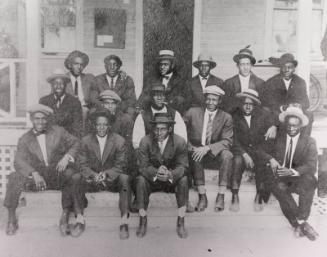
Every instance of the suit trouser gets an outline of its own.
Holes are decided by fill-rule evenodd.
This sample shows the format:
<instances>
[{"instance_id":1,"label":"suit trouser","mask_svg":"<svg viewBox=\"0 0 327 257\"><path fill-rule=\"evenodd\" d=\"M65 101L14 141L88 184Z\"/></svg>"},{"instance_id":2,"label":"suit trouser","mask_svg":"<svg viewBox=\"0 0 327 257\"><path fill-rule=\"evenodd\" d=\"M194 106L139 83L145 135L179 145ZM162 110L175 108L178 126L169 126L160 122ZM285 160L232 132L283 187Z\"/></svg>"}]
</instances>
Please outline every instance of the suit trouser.
<instances>
[{"instance_id":1,"label":"suit trouser","mask_svg":"<svg viewBox=\"0 0 327 257\"><path fill-rule=\"evenodd\" d=\"M184 176L172 184L169 182L162 182L158 180L154 182L149 180L141 175L136 178L136 188L137 206L138 210L143 209L147 210L149 203L149 199L151 192L162 191L169 193L174 192L176 197L177 203L178 208L185 206L187 202L188 198L188 181L187 176Z\"/></svg>"},{"instance_id":2,"label":"suit trouser","mask_svg":"<svg viewBox=\"0 0 327 257\"><path fill-rule=\"evenodd\" d=\"M245 163L242 155L238 154L234 154L233 159L233 168L231 172L231 189L238 189L240 188L242 176L245 169ZM253 171L255 174L256 187L257 191L264 189L263 187L264 187L263 183L264 181L263 177L264 175L265 163L262 162L254 151L250 151L246 153L248 153L252 159L254 163L254 166Z\"/></svg>"},{"instance_id":3,"label":"suit trouser","mask_svg":"<svg viewBox=\"0 0 327 257\"><path fill-rule=\"evenodd\" d=\"M87 203L83 187L83 182L81 174L73 168L68 168L61 173L56 172L58 171L50 170L44 171L40 174L44 179L47 185L47 189L54 190L62 190L62 208L77 211L82 211L86 207ZM26 184L32 185L32 188L36 189L33 179L24 176L18 172L14 172L9 175L9 182L8 180L7 190L4 202L4 206L11 209L16 209L18 205L21 193L24 189Z\"/></svg>"},{"instance_id":4,"label":"suit trouser","mask_svg":"<svg viewBox=\"0 0 327 257\"><path fill-rule=\"evenodd\" d=\"M218 185L221 186L227 186L230 175L232 169L233 161L233 154L228 150L223 150L221 153L216 156L214 156L210 154L206 154L201 161L202 162L197 162L192 159L192 153L191 151L189 157L190 163L190 167L193 174L194 182L195 186L205 185L205 181L204 164L205 163L213 160L217 165L217 169L219 166L219 178Z\"/></svg>"},{"instance_id":5,"label":"suit trouser","mask_svg":"<svg viewBox=\"0 0 327 257\"><path fill-rule=\"evenodd\" d=\"M269 188L273 194L279 202L282 211L284 215L288 220L293 227L297 227L297 220L307 220L310 214L311 208L316 187L317 187L317 180L313 174L304 174L298 177L293 177L275 178L273 175L271 170L267 167L266 174L266 183L268 184ZM298 206L291 193L297 193L299 196L299 202Z\"/></svg>"},{"instance_id":6,"label":"suit trouser","mask_svg":"<svg viewBox=\"0 0 327 257\"><path fill-rule=\"evenodd\" d=\"M92 181L86 183L86 191L89 192L110 191L108 192L119 192L119 208L122 216L129 213L130 200L131 196L130 177L126 174L120 173L118 174L117 172L113 171L108 171L112 173L107 177L113 177L116 179L112 180L108 180L108 179L104 181L104 184L98 184Z\"/></svg>"}]
</instances>

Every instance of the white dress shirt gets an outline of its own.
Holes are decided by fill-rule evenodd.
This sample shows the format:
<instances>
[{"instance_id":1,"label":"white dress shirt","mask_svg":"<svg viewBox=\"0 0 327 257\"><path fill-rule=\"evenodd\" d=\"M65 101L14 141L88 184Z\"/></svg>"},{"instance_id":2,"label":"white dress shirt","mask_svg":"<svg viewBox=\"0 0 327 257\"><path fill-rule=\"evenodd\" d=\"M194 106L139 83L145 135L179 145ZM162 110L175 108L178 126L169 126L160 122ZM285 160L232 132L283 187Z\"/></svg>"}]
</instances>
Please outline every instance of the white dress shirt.
<instances>
[{"instance_id":1,"label":"white dress shirt","mask_svg":"<svg viewBox=\"0 0 327 257\"><path fill-rule=\"evenodd\" d=\"M250 73L249 75L245 77L239 74L239 76L241 87L241 92L243 92L248 89L249 89L249 87Z\"/></svg>"},{"instance_id":2,"label":"white dress shirt","mask_svg":"<svg viewBox=\"0 0 327 257\"><path fill-rule=\"evenodd\" d=\"M292 149L290 161L291 165L293 163L293 159L296 148L299 138L300 134L295 135L297 136L292 137ZM291 137L288 134L287 136L286 143L286 147L285 151L283 167L285 167L286 157L290 144ZM293 172L294 173L293 176L299 176L299 173L295 170L290 167L286 167L286 168L290 168Z\"/></svg>"},{"instance_id":3,"label":"white dress shirt","mask_svg":"<svg viewBox=\"0 0 327 257\"><path fill-rule=\"evenodd\" d=\"M138 148L141 140L145 135L145 127L143 118L141 114L139 114L136 119L134 124L132 142L133 140L133 145L134 149ZM174 130L174 134L181 136L187 143L187 132L185 123L182 117L178 111L175 112L175 117L174 122L175 120ZM167 108L165 107L160 110L157 110L151 107L152 113L154 116L156 112L157 113L167 113Z\"/></svg>"},{"instance_id":4,"label":"white dress shirt","mask_svg":"<svg viewBox=\"0 0 327 257\"><path fill-rule=\"evenodd\" d=\"M60 105L58 105L58 101L57 104L57 108L59 108L61 104L62 104L65 97L65 94L63 94L60 98ZM57 101L58 97L57 99L57 96L54 96L55 100Z\"/></svg>"},{"instance_id":5,"label":"white dress shirt","mask_svg":"<svg viewBox=\"0 0 327 257\"><path fill-rule=\"evenodd\" d=\"M73 93L75 90L75 83L77 80L78 86L78 96L77 96L80 101L82 106L83 106L87 103L85 103L85 99L83 90L82 86L81 77L79 76L76 78L75 76L71 75L70 76L73 89Z\"/></svg>"},{"instance_id":6,"label":"white dress shirt","mask_svg":"<svg viewBox=\"0 0 327 257\"><path fill-rule=\"evenodd\" d=\"M200 82L203 90L205 89L207 82L210 76L210 74L205 78L199 75Z\"/></svg>"},{"instance_id":7,"label":"white dress shirt","mask_svg":"<svg viewBox=\"0 0 327 257\"><path fill-rule=\"evenodd\" d=\"M163 154L165 148L169 138L169 136L161 142L158 142L158 144L161 154Z\"/></svg>"},{"instance_id":8,"label":"white dress shirt","mask_svg":"<svg viewBox=\"0 0 327 257\"><path fill-rule=\"evenodd\" d=\"M217 112L217 110L213 111L215 112L210 112L210 111L206 109L205 111L203 124L202 137L201 144L204 146L206 143L206 132L209 118L209 114L212 114L211 118L214 119Z\"/></svg>"},{"instance_id":9,"label":"white dress shirt","mask_svg":"<svg viewBox=\"0 0 327 257\"><path fill-rule=\"evenodd\" d=\"M46 141L45 134L41 134L36 137L38 142L41 149L42 155L46 166L48 166L48 159L46 145Z\"/></svg>"},{"instance_id":10,"label":"white dress shirt","mask_svg":"<svg viewBox=\"0 0 327 257\"><path fill-rule=\"evenodd\" d=\"M114 78L113 76L113 88L115 88L117 79L118 79L118 75L117 74ZM111 80L112 78L110 76L106 75L106 78L110 88L111 85Z\"/></svg>"},{"instance_id":11,"label":"white dress shirt","mask_svg":"<svg viewBox=\"0 0 327 257\"><path fill-rule=\"evenodd\" d=\"M173 72L169 73L171 74L167 74L163 76L168 76L168 78L163 77L162 83L165 87L166 88L167 88L169 81L171 78L173 74Z\"/></svg>"},{"instance_id":12,"label":"white dress shirt","mask_svg":"<svg viewBox=\"0 0 327 257\"><path fill-rule=\"evenodd\" d=\"M249 128L250 128L251 124L251 115L244 115L244 117L246 121Z\"/></svg>"},{"instance_id":13,"label":"white dress shirt","mask_svg":"<svg viewBox=\"0 0 327 257\"><path fill-rule=\"evenodd\" d=\"M98 143L99 141L100 150L101 158L102 158L105 146L106 145L107 135L103 137L99 137L97 134Z\"/></svg>"},{"instance_id":14,"label":"white dress shirt","mask_svg":"<svg viewBox=\"0 0 327 257\"><path fill-rule=\"evenodd\" d=\"M291 78L290 80L287 80L283 79L286 89L287 90L288 90L291 82Z\"/></svg>"}]
</instances>

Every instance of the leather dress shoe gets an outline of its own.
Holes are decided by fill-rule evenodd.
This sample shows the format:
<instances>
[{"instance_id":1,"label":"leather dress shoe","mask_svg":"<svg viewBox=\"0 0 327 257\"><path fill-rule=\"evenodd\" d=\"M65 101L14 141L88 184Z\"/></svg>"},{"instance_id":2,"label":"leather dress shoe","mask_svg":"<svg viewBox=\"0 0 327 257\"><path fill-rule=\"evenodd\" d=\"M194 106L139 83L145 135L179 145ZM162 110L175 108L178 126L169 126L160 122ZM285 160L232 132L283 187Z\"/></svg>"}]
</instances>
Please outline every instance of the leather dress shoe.
<instances>
[{"instance_id":1,"label":"leather dress shoe","mask_svg":"<svg viewBox=\"0 0 327 257\"><path fill-rule=\"evenodd\" d=\"M255 212L259 212L263 211L264 207L263 204L263 200L260 193L257 193L255 197L254 204L254 210Z\"/></svg>"},{"instance_id":2,"label":"leather dress shoe","mask_svg":"<svg viewBox=\"0 0 327 257\"><path fill-rule=\"evenodd\" d=\"M232 197L231 206L230 204L229 210L234 212L238 212L240 208L239 205L239 198L238 194L233 194Z\"/></svg>"},{"instance_id":3,"label":"leather dress shoe","mask_svg":"<svg viewBox=\"0 0 327 257\"><path fill-rule=\"evenodd\" d=\"M186 228L185 230L185 226L184 217L182 217L178 216L177 222L177 226L176 229L177 233L180 238L187 238L188 234Z\"/></svg>"},{"instance_id":4,"label":"leather dress shoe","mask_svg":"<svg viewBox=\"0 0 327 257\"><path fill-rule=\"evenodd\" d=\"M224 209L224 194L219 194L218 192L216 199L214 211L217 212L223 211Z\"/></svg>"},{"instance_id":5,"label":"leather dress shoe","mask_svg":"<svg viewBox=\"0 0 327 257\"><path fill-rule=\"evenodd\" d=\"M186 205L186 212L189 213L193 213L195 211L195 207L192 205L190 201L188 201Z\"/></svg>"},{"instance_id":6,"label":"leather dress shoe","mask_svg":"<svg viewBox=\"0 0 327 257\"><path fill-rule=\"evenodd\" d=\"M85 226L86 228L85 222L81 223L83 222L77 222L73 227L70 231L69 229L69 231L72 237L79 237L85 230Z\"/></svg>"},{"instance_id":7,"label":"leather dress shoe","mask_svg":"<svg viewBox=\"0 0 327 257\"><path fill-rule=\"evenodd\" d=\"M145 236L147 231L147 216L142 217L142 216L140 217L139 226L136 232L137 237L141 238Z\"/></svg>"},{"instance_id":8,"label":"leather dress shoe","mask_svg":"<svg viewBox=\"0 0 327 257\"><path fill-rule=\"evenodd\" d=\"M120 231L119 236L121 240L124 240L129 238L129 231L128 224L123 224L121 225L120 226Z\"/></svg>"},{"instance_id":9,"label":"leather dress shoe","mask_svg":"<svg viewBox=\"0 0 327 257\"><path fill-rule=\"evenodd\" d=\"M62 236L66 236L70 234L70 229L68 225L68 220L69 216L68 213L63 213L60 219L59 224L59 229Z\"/></svg>"},{"instance_id":10,"label":"leather dress shoe","mask_svg":"<svg viewBox=\"0 0 327 257\"><path fill-rule=\"evenodd\" d=\"M196 208L198 212L201 212L205 210L206 207L207 209L208 204L208 200L206 194L199 194L199 199L198 203L197 208Z\"/></svg>"},{"instance_id":11,"label":"leather dress shoe","mask_svg":"<svg viewBox=\"0 0 327 257\"><path fill-rule=\"evenodd\" d=\"M18 224L18 220L16 219L13 221L8 221L6 229L6 234L9 236L15 235L19 227Z\"/></svg>"},{"instance_id":12,"label":"leather dress shoe","mask_svg":"<svg viewBox=\"0 0 327 257\"><path fill-rule=\"evenodd\" d=\"M313 229L314 228L310 226L309 223L305 222L303 222L300 226L302 232L308 239L312 241L316 240L319 236L319 234Z\"/></svg>"}]
</instances>

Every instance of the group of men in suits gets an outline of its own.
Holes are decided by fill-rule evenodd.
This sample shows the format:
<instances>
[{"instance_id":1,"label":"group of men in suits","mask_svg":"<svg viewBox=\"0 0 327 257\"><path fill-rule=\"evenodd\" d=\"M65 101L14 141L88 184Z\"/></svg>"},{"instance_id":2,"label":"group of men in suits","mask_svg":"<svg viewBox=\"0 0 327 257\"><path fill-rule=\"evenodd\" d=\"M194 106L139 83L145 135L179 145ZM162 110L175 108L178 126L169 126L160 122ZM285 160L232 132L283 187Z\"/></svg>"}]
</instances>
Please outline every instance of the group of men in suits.
<instances>
[{"instance_id":1,"label":"group of men in suits","mask_svg":"<svg viewBox=\"0 0 327 257\"><path fill-rule=\"evenodd\" d=\"M231 211L238 211L240 207L239 191L243 170L252 170L255 174L257 192L254 201L255 211L261 211L271 192L275 195L285 216L293 227L297 236L306 236L313 241L318 235L307 222L309 216L316 183L314 175L316 169L317 153L314 140L309 136L312 117L307 110L309 106L304 80L294 74L297 62L292 54L285 54L279 59L280 73L266 82L257 77L251 70L256 61L250 48L243 48L233 58L239 71L237 75L224 81L210 73L217 65L210 55L201 54L193 64L200 72L186 84L177 73L174 52L170 50L161 50L157 59L158 74L145 84L140 97L136 101L135 88L132 78L121 70L122 62L118 56L110 55L104 59L106 73L96 76L82 73L89 61L88 55L75 50L65 59L65 67L69 70L68 74L61 70L55 70L47 81L51 84L52 94L41 98L39 104L28 108L33 128L20 138L15 159L15 172L10 175L5 202L8 212L7 235L13 235L19 227L15 212L21 192L28 181L37 191L48 188L61 189L63 213L60 219L60 231L62 235L80 236L85 229L84 209L87 205L85 191L119 191L119 208L121 213L120 238L126 240L129 236L128 220L131 208L139 212L140 222L136 233L137 237L144 237L147 231L147 212L151 191L175 192L177 201L178 213L176 232L180 238L188 237L184 219L186 212L203 211L208 207L205 183L205 164L211 161L219 170L218 187L214 210L218 212L225 210L225 195L228 189L232 191ZM195 185L199 198L195 210L188 199L189 187ZM301 196L298 206L289 192L297 192ZM67 225L70 212L76 216L75 225ZM130 199L134 196L133 207Z\"/></svg>"}]
</instances>

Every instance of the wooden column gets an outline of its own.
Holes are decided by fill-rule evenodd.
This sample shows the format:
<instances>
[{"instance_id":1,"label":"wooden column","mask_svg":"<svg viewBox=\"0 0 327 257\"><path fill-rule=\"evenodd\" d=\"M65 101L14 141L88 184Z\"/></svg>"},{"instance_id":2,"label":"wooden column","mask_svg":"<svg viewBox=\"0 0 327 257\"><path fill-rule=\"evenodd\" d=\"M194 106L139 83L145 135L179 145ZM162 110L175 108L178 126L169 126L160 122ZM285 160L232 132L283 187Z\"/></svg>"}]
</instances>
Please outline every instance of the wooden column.
<instances>
[{"instance_id":1,"label":"wooden column","mask_svg":"<svg viewBox=\"0 0 327 257\"><path fill-rule=\"evenodd\" d=\"M299 64L297 70L297 74L303 78L304 78L307 84L307 90L309 93L310 70L310 61L311 39L311 27L312 5L312 0L299 0L298 5L298 11L297 34L297 57Z\"/></svg>"},{"instance_id":2,"label":"wooden column","mask_svg":"<svg viewBox=\"0 0 327 257\"><path fill-rule=\"evenodd\" d=\"M202 0L194 0L194 13L193 32L193 61L197 58L201 51L201 34L202 14ZM192 67L192 76L194 76L196 75L198 71L196 68Z\"/></svg>"},{"instance_id":3,"label":"wooden column","mask_svg":"<svg viewBox=\"0 0 327 257\"><path fill-rule=\"evenodd\" d=\"M135 36L136 34L135 42L136 40L135 47L135 73L134 77L135 81L135 88L137 98L140 94L142 90L143 86L143 0L137 0L136 3L136 27Z\"/></svg>"}]
</instances>

